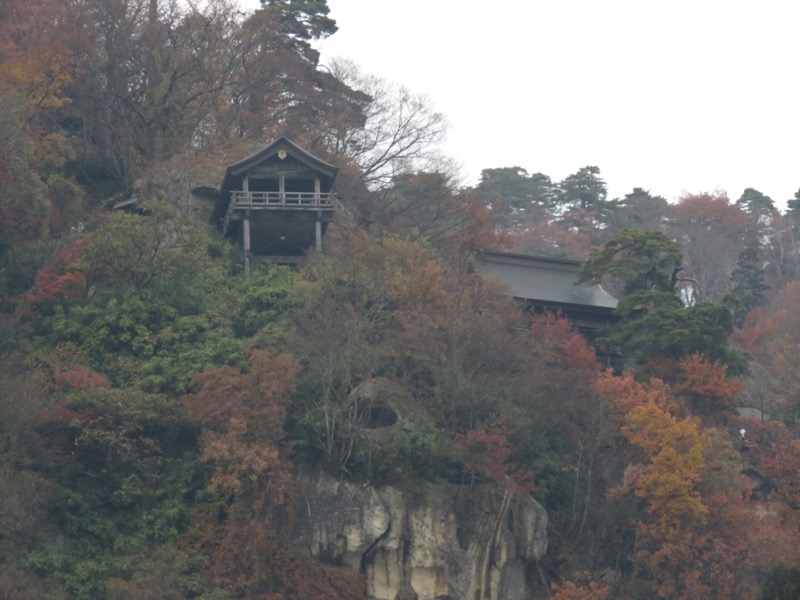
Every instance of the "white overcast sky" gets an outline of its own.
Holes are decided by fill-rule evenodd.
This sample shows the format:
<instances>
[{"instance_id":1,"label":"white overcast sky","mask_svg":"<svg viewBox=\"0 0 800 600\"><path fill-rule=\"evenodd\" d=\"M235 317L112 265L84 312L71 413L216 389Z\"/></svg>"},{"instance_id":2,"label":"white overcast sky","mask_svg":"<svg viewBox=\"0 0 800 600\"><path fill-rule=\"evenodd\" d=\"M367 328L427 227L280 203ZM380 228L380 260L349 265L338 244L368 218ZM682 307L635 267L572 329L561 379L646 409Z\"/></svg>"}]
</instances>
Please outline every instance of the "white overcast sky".
<instances>
[{"instance_id":1,"label":"white overcast sky","mask_svg":"<svg viewBox=\"0 0 800 600\"><path fill-rule=\"evenodd\" d=\"M328 0L331 14L340 30L319 45L323 64L333 57L351 58L366 72L397 82L429 98L435 109L445 115L450 125L444 151L463 166L464 184L475 185L483 168L519 166L531 173L542 172L557 181L587 165L598 165L612 197L619 197L640 186L673 201L684 194L725 190L734 202L748 186L771 196L781 208L800 186L800 0L508 0L501 2L458 0ZM247 6L259 4L254 0L241 0Z\"/></svg>"}]
</instances>

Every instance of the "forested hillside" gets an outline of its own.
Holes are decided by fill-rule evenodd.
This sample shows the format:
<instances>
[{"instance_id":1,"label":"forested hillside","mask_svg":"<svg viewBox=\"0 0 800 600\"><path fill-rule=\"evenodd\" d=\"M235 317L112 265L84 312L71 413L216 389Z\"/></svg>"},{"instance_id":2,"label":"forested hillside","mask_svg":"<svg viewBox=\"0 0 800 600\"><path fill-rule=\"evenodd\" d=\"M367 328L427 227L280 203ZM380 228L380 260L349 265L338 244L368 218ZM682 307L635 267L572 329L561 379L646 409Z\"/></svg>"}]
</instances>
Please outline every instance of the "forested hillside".
<instances>
[{"instance_id":1,"label":"forested hillside","mask_svg":"<svg viewBox=\"0 0 800 600\"><path fill-rule=\"evenodd\" d=\"M0 3L0 593L9 599L258 598L366 599L363 574L309 556L292 543L299 472L320 472L368 486L392 485L424 504L427 486L443 480L470 490L492 486L511 496L531 495L546 508L550 521L548 554L525 574L536 598L796 599L800 582L800 368L800 197L774 200L751 188L734 200L722 192L690 194L673 205L639 187L623 198L608 198L599 167L586 166L560 181L516 167L486 168L476 188L460 187L454 166L438 149L446 122L422 97L343 62L322 69L312 43L337 31L324 0L263 0L262 10L243 15L230 0L25 0ZM245 279L239 249L207 225L212 203L191 190L218 188L227 166L281 134L338 168L339 211L325 238L326 253L311 256L296 269L263 264ZM618 320L589 343L560 314L530 315L497 282L479 277L470 262L478 247L584 260L580 280L602 284L619 299ZM421 408L420 424L378 444L361 426L383 415L353 400L358 385L380 379L405 390Z\"/></svg>"}]
</instances>

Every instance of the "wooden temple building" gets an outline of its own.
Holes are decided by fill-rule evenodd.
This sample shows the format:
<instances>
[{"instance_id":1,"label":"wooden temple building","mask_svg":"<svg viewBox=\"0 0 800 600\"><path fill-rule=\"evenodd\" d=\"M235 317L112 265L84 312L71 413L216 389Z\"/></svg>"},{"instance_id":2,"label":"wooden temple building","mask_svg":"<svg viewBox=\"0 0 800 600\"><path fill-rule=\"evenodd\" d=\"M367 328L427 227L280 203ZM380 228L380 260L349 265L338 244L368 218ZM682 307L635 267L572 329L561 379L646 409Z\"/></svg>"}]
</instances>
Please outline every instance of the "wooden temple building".
<instances>
[{"instance_id":1,"label":"wooden temple building","mask_svg":"<svg viewBox=\"0 0 800 600\"><path fill-rule=\"evenodd\" d=\"M313 252L322 252L323 236L334 215L335 199L332 189L338 169L301 148L285 137L280 137L250 155L228 167L211 215L211 223L219 227L226 237L242 241L245 274L249 275L254 260L293 265ZM473 264L479 272L495 277L507 284L513 297L525 303L531 312L560 311L581 331L590 335L598 328L615 320L614 310L618 302L599 285L575 284L580 262L485 250L479 250Z\"/></svg>"},{"instance_id":2,"label":"wooden temple building","mask_svg":"<svg viewBox=\"0 0 800 600\"><path fill-rule=\"evenodd\" d=\"M563 313L579 331L591 338L596 330L617 320L614 311L618 301L599 285L576 284L580 262L576 261L485 250L478 250L473 264L478 272L494 277L507 285L512 296L524 303L533 314L548 311L557 311Z\"/></svg>"},{"instance_id":3,"label":"wooden temple building","mask_svg":"<svg viewBox=\"0 0 800 600\"><path fill-rule=\"evenodd\" d=\"M211 216L211 223L220 228L226 237L242 241L245 275L249 275L252 263L256 260L290 265L313 252L321 252L324 233L334 214L334 195L331 191L338 169L304 150L285 137L280 137L243 159L227 167L224 179Z\"/></svg>"}]
</instances>

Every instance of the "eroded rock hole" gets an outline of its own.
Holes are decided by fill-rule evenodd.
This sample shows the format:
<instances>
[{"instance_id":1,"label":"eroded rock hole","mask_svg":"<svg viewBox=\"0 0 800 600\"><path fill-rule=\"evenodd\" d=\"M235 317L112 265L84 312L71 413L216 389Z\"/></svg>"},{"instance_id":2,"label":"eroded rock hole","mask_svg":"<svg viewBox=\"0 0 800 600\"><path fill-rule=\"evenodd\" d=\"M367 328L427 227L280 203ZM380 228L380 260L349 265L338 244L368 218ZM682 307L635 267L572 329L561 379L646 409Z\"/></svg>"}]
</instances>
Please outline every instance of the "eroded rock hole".
<instances>
[{"instance_id":1,"label":"eroded rock hole","mask_svg":"<svg viewBox=\"0 0 800 600\"><path fill-rule=\"evenodd\" d=\"M373 406L365 409L363 419L363 427L367 429L378 429L390 427L397 423L398 417L396 413L390 408L383 406Z\"/></svg>"}]
</instances>

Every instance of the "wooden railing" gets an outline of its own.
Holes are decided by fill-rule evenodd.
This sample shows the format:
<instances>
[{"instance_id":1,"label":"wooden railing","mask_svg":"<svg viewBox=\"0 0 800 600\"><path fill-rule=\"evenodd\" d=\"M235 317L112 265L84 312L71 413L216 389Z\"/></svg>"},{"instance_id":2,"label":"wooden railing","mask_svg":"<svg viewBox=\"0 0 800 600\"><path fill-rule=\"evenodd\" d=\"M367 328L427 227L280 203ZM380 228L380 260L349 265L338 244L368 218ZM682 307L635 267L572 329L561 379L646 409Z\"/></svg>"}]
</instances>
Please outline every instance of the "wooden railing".
<instances>
[{"instance_id":1,"label":"wooden railing","mask_svg":"<svg viewBox=\"0 0 800 600\"><path fill-rule=\"evenodd\" d=\"M275 209L291 209L310 210L333 209L334 194L330 193L300 192L269 192L255 191L247 192L235 190L231 192L232 201L230 207L234 209L252 209L256 210Z\"/></svg>"}]
</instances>

